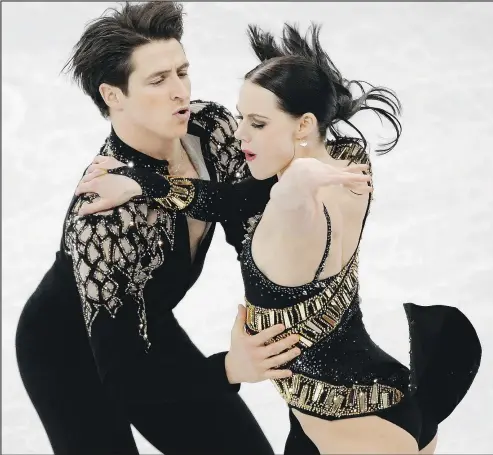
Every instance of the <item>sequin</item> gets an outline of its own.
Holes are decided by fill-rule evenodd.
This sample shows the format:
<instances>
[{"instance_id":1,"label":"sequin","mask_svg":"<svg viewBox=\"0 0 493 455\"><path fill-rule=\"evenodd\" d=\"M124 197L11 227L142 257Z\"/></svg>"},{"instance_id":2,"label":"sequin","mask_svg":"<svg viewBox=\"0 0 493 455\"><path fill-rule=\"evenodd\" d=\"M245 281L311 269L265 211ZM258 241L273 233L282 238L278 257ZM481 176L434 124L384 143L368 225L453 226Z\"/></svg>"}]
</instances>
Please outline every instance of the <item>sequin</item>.
<instances>
[{"instance_id":1,"label":"sequin","mask_svg":"<svg viewBox=\"0 0 493 455\"><path fill-rule=\"evenodd\" d=\"M167 210L176 211L180 211L186 208L193 200L195 196L195 187L188 178L172 177L167 176L167 180L171 183L169 194L167 196L160 198L155 198L156 203L157 202Z\"/></svg>"},{"instance_id":2,"label":"sequin","mask_svg":"<svg viewBox=\"0 0 493 455\"><path fill-rule=\"evenodd\" d=\"M340 272L326 279L318 280L328 254L330 246L330 221L328 217L328 241L322 262L313 281L303 286L291 287L278 285L270 281L259 269L254 262L251 250L252 239L262 214L245 221L246 232L241 257L242 272L245 285L245 299L247 314L245 329L247 333L252 335L281 322L287 330L269 341L274 342L293 333L300 335L299 342L295 345L301 349L301 355L278 368L290 368L294 376L272 381L279 393L291 407L323 417L343 417L370 413L398 404L404 395L403 390L408 381L409 371L398 362L393 363L371 340L365 330L361 318L358 277L358 248ZM357 142L341 141L336 143L328 143L329 154L336 159L348 160L352 162L371 164L365 151ZM378 378L379 364L378 356L385 360L387 366L395 364L393 374ZM368 215L372 197L370 193L365 220Z\"/></svg>"},{"instance_id":3,"label":"sequin","mask_svg":"<svg viewBox=\"0 0 493 455\"><path fill-rule=\"evenodd\" d=\"M74 223L74 218L68 217L65 228L65 241L66 249L71 252L76 283L83 302L83 314L89 336L94 321L100 311L105 310L114 318L123 304L122 296L127 293L132 295L136 302L137 312L139 320L139 334L147 342L147 320L144 300L141 294L148 278L154 267L144 266L148 252L146 246L156 240L156 231L145 239L139 232L133 233L128 231L129 221L141 217L145 218L147 209L146 205L130 203L118 210L113 210L111 215L91 215L80 219ZM93 198L93 196L81 196L72 209L76 213L84 202ZM160 266L164 259L163 249L156 250L158 260L154 266ZM115 272L127 281L121 292L122 278L115 280ZM107 229L110 223L113 229ZM106 236L100 235L106 232Z\"/></svg>"},{"instance_id":4,"label":"sequin","mask_svg":"<svg viewBox=\"0 0 493 455\"><path fill-rule=\"evenodd\" d=\"M138 317L137 329L147 351L150 347L146 310L143 295L145 285L152 278L151 273L162 265L168 248L173 250L177 213L165 209L149 197L139 196L122 206L106 213L80 217L76 214L83 203L92 201L96 196L84 194L77 198L65 222L64 243L65 252L72 259L76 282L81 296L84 319L90 337L95 318L104 310L115 320L126 297L132 298ZM236 183L250 176L244 156L233 134L236 127L235 119L224 107L217 104L196 100L191 103L190 124L199 129L204 151L204 157L214 165L217 181ZM168 175L169 161L155 159L130 147L121 141L113 130L100 150L101 155L112 156L130 168L144 168L162 176ZM186 178L175 182L169 199L175 206L186 205L195 195L187 187ZM147 222L150 211L158 215L153 223Z\"/></svg>"}]
</instances>

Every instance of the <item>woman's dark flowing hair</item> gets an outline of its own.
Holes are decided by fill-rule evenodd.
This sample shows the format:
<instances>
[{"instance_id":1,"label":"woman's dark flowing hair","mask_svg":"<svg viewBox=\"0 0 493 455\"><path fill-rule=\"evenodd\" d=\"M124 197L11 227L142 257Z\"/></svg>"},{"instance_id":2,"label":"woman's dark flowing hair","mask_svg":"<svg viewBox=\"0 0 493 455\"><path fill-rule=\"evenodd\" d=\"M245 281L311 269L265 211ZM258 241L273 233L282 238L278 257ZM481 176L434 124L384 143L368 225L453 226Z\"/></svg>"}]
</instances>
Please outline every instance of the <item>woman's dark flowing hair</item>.
<instances>
[{"instance_id":1,"label":"woman's dark flowing hair","mask_svg":"<svg viewBox=\"0 0 493 455\"><path fill-rule=\"evenodd\" d=\"M391 90L383 87L376 87L366 82L354 80L349 81L343 78L341 74L322 47L319 40L320 26L312 23L305 38L301 36L296 26L284 24L280 45L276 43L272 34L264 31L253 25L248 25L248 34L251 46L261 63L245 75L246 79L272 92L278 97L280 110L296 118L308 112L312 112L318 121L320 138L324 141L328 131L338 140L343 139L335 124L341 122L346 123L358 133L366 150L368 144L364 136L351 120L356 113L363 110L371 110L377 114L381 121L385 119L390 122L396 133L396 137L376 150L377 154L387 153L394 148L401 134L402 128L397 116L401 114L401 103ZM360 97L355 97L350 90L355 85L361 92ZM369 106L368 102L377 102L381 105Z\"/></svg>"}]
</instances>

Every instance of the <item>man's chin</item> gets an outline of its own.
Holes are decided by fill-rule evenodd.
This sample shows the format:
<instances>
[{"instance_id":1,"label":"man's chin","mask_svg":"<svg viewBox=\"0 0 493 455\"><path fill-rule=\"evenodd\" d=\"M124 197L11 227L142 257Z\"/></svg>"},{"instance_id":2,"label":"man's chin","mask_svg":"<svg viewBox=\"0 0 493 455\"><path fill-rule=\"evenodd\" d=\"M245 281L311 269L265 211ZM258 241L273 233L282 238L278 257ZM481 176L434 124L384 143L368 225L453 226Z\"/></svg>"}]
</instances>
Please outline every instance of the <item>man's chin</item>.
<instances>
[{"instance_id":1,"label":"man's chin","mask_svg":"<svg viewBox=\"0 0 493 455\"><path fill-rule=\"evenodd\" d=\"M168 124L154 133L159 136L166 139L183 138L187 133L188 129L188 125L187 123L183 125L170 125Z\"/></svg>"},{"instance_id":2,"label":"man's chin","mask_svg":"<svg viewBox=\"0 0 493 455\"><path fill-rule=\"evenodd\" d=\"M188 130L188 121L186 122L184 122L178 126L175 126L173 129L177 137L182 137L186 135Z\"/></svg>"}]
</instances>

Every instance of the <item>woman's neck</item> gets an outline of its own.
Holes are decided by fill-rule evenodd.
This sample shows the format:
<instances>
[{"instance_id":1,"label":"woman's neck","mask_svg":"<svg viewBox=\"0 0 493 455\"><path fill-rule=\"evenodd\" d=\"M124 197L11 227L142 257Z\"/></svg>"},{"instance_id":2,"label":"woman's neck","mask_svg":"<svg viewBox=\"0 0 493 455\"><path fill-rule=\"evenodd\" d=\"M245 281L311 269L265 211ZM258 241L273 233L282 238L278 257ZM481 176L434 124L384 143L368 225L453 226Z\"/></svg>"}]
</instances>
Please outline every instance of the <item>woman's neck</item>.
<instances>
[{"instance_id":1,"label":"woman's neck","mask_svg":"<svg viewBox=\"0 0 493 455\"><path fill-rule=\"evenodd\" d=\"M312 158L317 159L324 162L330 162L331 158L326 148L325 144L322 142L318 143L312 147L306 147L306 148L298 146L292 159L287 166L277 173L278 179L280 179L284 173L289 167L294 160L300 158Z\"/></svg>"}]
</instances>

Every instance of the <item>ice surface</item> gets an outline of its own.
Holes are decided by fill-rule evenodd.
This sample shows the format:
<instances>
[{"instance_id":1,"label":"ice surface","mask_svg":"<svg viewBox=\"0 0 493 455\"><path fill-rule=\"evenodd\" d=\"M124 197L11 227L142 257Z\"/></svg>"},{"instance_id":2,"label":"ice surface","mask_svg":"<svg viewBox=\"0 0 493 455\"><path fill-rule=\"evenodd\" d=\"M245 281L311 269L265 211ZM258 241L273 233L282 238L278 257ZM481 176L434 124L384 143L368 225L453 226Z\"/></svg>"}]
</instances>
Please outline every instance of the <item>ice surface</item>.
<instances>
[{"instance_id":1,"label":"ice surface","mask_svg":"<svg viewBox=\"0 0 493 455\"><path fill-rule=\"evenodd\" d=\"M441 426L438 447L440 453L492 453L493 389L491 378L493 374L493 307L488 285L493 273L493 57L493 9L490 3L248 3L186 3L185 48L191 63L193 98L218 101L233 110L242 75L257 63L245 37L246 24L253 22L278 32L284 21L296 21L305 28L311 19L323 22L322 39L326 49L346 78L363 80L395 89L404 104L404 132L399 146L387 156L374 158L375 201L362 242L360 274L365 321L376 342L407 365L408 361L407 325L401 304L409 300L419 304L448 304L457 306L469 316L481 337L485 356L474 386L454 414ZM82 171L96 153L110 128L87 97L59 73L86 24L114 3L61 3L6 3L2 4L3 66L2 94L3 284L2 380L3 450L5 454L52 453L48 440L20 380L14 354L14 333L21 308L53 260L58 247L64 213ZM202 276L175 313L205 354L227 349L237 303L242 302L242 282L234 253L219 226ZM288 429L287 409L269 382L243 386L242 393L277 452L281 454ZM366 131L379 129L379 121L362 113L356 120ZM137 434L140 453L158 453L150 444Z\"/></svg>"}]
</instances>

